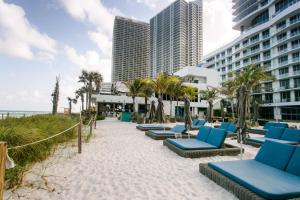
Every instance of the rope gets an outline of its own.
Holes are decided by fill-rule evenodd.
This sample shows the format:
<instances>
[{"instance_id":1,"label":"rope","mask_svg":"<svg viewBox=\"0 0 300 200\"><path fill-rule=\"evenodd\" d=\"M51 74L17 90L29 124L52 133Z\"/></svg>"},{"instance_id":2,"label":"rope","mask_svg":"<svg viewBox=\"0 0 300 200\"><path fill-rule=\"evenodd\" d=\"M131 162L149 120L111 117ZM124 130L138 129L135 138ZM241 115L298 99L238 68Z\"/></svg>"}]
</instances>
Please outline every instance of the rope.
<instances>
[{"instance_id":1,"label":"rope","mask_svg":"<svg viewBox=\"0 0 300 200\"><path fill-rule=\"evenodd\" d=\"M12 147L8 148L8 150L16 149L25 147L31 145L43 142L47 140L51 139L60 135L74 128L80 124L81 123L78 123L69 128L57 134L51 136L47 138L43 139L33 142L23 145Z\"/></svg>"}]
</instances>

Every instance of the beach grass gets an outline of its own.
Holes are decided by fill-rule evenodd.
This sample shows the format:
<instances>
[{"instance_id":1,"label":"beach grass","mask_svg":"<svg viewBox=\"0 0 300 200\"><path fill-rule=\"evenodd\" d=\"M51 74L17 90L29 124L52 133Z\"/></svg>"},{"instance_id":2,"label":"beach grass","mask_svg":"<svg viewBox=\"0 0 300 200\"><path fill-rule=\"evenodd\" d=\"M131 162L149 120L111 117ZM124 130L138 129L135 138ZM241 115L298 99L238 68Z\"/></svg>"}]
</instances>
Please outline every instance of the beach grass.
<instances>
[{"instance_id":1,"label":"beach grass","mask_svg":"<svg viewBox=\"0 0 300 200\"><path fill-rule=\"evenodd\" d=\"M32 142L43 139L58 133L72 126L78 122L78 117L74 115L73 116L63 115L62 114L54 115L46 114L48 115L37 115L29 117L15 118L11 118L0 121L0 141L7 141L8 148L26 144ZM6 187L11 188L21 183L24 172L33 164L44 160L53 153L54 147L61 143L66 142L76 137L77 127L59 136L43 142L17 149L12 149L8 151L9 155L14 161L17 166L12 169L8 169L5 176L6 182Z\"/></svg>"}]
</instances>

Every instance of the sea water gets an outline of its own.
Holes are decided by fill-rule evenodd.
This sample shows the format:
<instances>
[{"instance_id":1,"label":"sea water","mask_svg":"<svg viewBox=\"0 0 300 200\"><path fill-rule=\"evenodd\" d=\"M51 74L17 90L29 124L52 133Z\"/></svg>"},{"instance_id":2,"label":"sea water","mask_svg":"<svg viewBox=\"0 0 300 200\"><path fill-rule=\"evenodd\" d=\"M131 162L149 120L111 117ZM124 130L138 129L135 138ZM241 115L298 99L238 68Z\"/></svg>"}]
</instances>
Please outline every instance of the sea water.
<instances>
[{"instance_id":1,"label":"sea water","mask_svg":"<svg viewBox=\"0 0 300 200\"><path fill-rule=\"evenodd\" d=\"M9 110L0 110L0 119L5 118L6 118L8 113L9 113L9 117L15 117L17 118L26 116L24 117L26 117L39 114L47 114L51 112L47 111L19 111L13 110L15 111Z\"/></svg>"}]
</instances>

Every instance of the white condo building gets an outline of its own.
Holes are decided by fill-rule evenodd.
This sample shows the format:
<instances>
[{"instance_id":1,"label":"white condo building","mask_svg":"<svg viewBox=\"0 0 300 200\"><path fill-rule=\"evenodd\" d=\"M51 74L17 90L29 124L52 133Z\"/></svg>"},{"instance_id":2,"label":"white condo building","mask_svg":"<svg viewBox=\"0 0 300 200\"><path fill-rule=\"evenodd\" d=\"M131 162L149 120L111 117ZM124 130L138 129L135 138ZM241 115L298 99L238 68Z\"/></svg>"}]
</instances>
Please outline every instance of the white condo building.
<instances>
[{"instance_id":1,"label":"white condo building","mask_svg":"<svg viewBox=\"0 0 300 200\"><path fill-rule=\"evenodd\" d=\"M202 62L203 43L202 39L203 35L202 24L202 0L196 0L191 2L187 2L184 0L176 0L176 1L156 15L150 21L150 71L152 78L155 78L159 72L165 72L169 74L172 74L186 66L195 66Z\"/></svg>"},{"instance_id":2,"label":"white condo building","mask_svg":"<svg viewBox=\"0 0 300 200\"><path fill-rule=\"evenodd\" d=\"M241 31L241 35L230 43L205 56L204 55L205 67L218 70L221 74L222 82L232 78L230 72L234 71L238 72L250 64L264 66L267 71L275 76L277 80L273 82L267 81L262 83L263 89L254 93L254 97L258 99L262 102L260 113L260 118L267 119L300 120L300 0L233 0L233 20L235 24L233 28Z\"/></svg>"},{"instance_id":3,"label":"white condo building","mask_svg":"<svg viewBox=\"0 0 300 200\"><path fill-rule=\"evenodd\" d=\"M115 114L117 110L123 110L130 111L132 110L133 102L132 97L125 95L129 92L125 85L120 82L115 83L102 83L100 94L93 94L93 101L96 103L99 114L108 113ZM204 90L208 87L219 87L221 82L220 75L217 71L213 69L209 69L202 67L186 67L173 74L180 77L184 80L184 85L193 86L199 90L197 91ZM203 116L207 109L208 105L207 101L203 100L201 101L199 95L195 100L191 101L191 112L193 116ZM182 101L177 102L173 100L172 107L172 115L183 116L184 106L184 102ZM145 109L145 103L143 97L136 97L136 101L135 108L139 113L143 113ZM166 95L163 95L164 111L167 116L170 112L170 103ZM148 99L148 103L147 108L149 110L152 99L155 101L157 107L157 99L154 95ZM214 110L219 108L219 102L215 102Z\"/></svg>"}]
</instances>

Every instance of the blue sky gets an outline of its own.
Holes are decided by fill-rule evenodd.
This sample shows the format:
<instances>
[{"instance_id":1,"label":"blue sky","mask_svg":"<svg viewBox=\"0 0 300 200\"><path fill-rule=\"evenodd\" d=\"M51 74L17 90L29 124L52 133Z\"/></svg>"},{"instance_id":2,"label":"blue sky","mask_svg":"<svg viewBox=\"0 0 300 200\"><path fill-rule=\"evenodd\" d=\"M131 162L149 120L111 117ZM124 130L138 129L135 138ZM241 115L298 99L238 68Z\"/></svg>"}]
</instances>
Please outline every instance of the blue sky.
<instances>
[{"instance_id":1,"label":"blue sky","mask_svg":"<svg viewBox=\"0 0 300 200\"><path fill-rule=\"evenodd\" d=\"M111 42L113 22L115 14L148 22L148 20L174 0L24 0L0 0L0 110L51 110L51 95L54 85L55 77L59 75L61 80L61 92L59 108L67 107L67 96L74 96L74 92L80 85L76 82L81 69L96 70L102 73L105 81L110 81L111 71ZM204 53L208 53L218 47L228 42L239 33L232 30L231 13L231 0L204 0Z\"/></svg>"}]
</instances>

